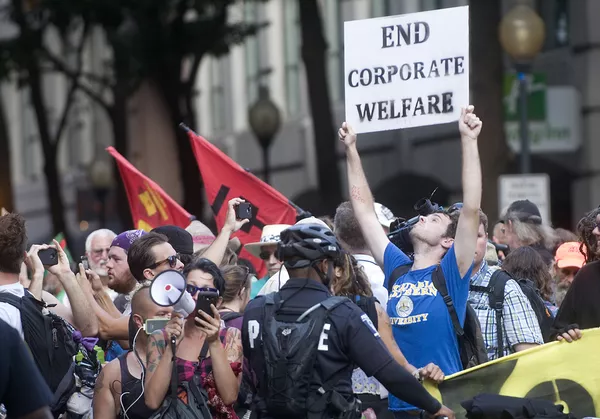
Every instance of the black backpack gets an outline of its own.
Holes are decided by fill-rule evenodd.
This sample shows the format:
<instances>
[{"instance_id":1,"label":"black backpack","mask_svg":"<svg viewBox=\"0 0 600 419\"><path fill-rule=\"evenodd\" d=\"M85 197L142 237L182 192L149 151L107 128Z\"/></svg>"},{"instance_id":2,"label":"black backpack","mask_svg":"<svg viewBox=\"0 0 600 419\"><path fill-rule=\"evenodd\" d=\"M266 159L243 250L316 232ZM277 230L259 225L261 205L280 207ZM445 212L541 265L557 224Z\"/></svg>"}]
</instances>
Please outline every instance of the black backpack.
<instances>
[{"instance_id":1,"label":"black backpack","mask_svg":"<svg viewBox=\"0 0 600 419\"><path fill-rule=\"evenodd\" d=\"M282 300L278 292L266 295L264 310L261 341L265 362L263 377L260 381L262 404L270 417L305 418L328 407L325 401L337 381L336 375L323 384L315 367L320 337L326 321L332 310L349 300L345 297L331 297L305 311L295 322L285 322L276 320L276 313L281 307Z\"/></svg>"},{"instance_id":2,"label":"black backpack","mask_svg":"<svg viewBox=\"0 0 600 419\"><path fill-rule=\"evenodd\" d=\"M457 313L451 297L449 295L444 275L440 264L438 265L432 273L432 282L442 297L447 308L457 337L461 361L464 370L489 361L487 355L479 321L476 313L472 307L467 303L464 325L461 327ZM389 294L391 295L394 284L401 277L409 272L412 265L403 265L395 268L388 280L387 286Z\"/></svg>"},{"instance_id":3,"label":"black backpack","mask_svg":"<svg viewBox=\"0 0 600 419\"><path fill-rule=\"evenodd\" d=\"M0 302L9 304L19 309L25 342L29 349L37 366L53 394L53 399L50 407L55 417L65 412L67 402L76 389L75 371L76 367L74 357L79 351L79 346L73 341L73 334L74 328L60 317L47 310L50 306L34 297L28 292L22 298L3 291L0 295Z\"/></svg>"},{"instance_id":4,"label":"black backpack","mask_svg":"<svg viewBox=\"0 0 600 419\"><path fill-rule=\"evenodd\" d=\"M152 414L148 419L211 419L212 417L206 401L208 400L207 391L200 385L200 378L198 374L194 374L192 381L186 382L179 382L176 359L176 342L171 338L170 342L166 344L171 345L172 367L170 386L170 391L166 396L159 409ZM187 404L178 397L178 387L181 386L187 395ZM208 342L205 342L201 350L200 359L204 359L208 351ZM166 351L164 356L167 356Z\"/></svg>"},{"instance_id":5,"label":"black backpack","mask_svg":"<svg viewBox=\"0 0 600 419\"><path fill-rule=\"evenodd\" d=\"M546 306L539 292L531 280L523 279L516 280L508 273L501 269L497 269L492 275L487 287L470 285L470 290L478 292L483 292L488 294L490 308L494 310L496 315L496 323L498 343L498 357L502 357L504 353L503 340L503 310L506 281L513 280L518 284L530 303L535 313L545 342L551 341L550 336L553 323L553 319L552 315Z\"/></svg>"}]
</instances>

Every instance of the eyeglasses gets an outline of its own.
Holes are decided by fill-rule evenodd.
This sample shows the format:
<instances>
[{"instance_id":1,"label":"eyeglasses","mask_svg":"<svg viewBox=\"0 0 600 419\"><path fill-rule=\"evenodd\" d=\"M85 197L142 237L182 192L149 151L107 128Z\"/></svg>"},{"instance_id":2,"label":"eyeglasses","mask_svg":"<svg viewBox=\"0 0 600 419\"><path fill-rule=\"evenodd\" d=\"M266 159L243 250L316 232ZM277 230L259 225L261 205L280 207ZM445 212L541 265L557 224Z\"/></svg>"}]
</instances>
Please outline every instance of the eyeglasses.
<instances>
[{"instance_id":1,"label":"eyeglasses","mask_svg":"<svg viewBox=\"0 0 600 419\"><path fill-rule=\"evenodd\" d=\"M175 255L170 256L165 259L161 261L156 262L146 268L151 269L155 269L161 265L168 262L169 266L173 269L177 266L177 262L181 259L179 254L175 254Z\"/></svg>"},{"instance_id":2,"label":"eyeglasses","mask_svg":"<svg viewBox=\"0 0 600 419\"><path fill-rule=\"evenodd\" d=\"M216 288L206 287L199 287L189 284L186 285L186 290L192 297L196 295L196 293L201 292L209 292L219 294L218 290Z\"/></svg>"}]
</instances>

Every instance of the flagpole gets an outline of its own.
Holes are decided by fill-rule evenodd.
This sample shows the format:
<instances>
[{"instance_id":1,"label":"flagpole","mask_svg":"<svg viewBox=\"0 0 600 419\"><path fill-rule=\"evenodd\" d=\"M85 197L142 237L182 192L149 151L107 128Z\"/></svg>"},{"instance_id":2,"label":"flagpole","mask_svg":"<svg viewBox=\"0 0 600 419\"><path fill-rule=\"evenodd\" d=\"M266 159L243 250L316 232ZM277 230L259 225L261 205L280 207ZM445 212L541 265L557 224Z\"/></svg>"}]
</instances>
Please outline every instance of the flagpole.
<instances>
[{"instance_id":1,"label":"flagpole","mask_svg":"<svg viewBox=\"0 0 600 419\"><path fill-rule=\"evenodd\" d=\"M297 205L292 201L289 199L287 199L289 205L293 207L297 212L297 219L298 221L304 218L307 218L312 216L311 212L306 211ZM183 122L179 124L179 128L186 132L186 133L191 132L197 135L197 133L196 133L184 123ZM243 168L246 172L256 177L248 168Z\"/></svg>"}]
</instances>

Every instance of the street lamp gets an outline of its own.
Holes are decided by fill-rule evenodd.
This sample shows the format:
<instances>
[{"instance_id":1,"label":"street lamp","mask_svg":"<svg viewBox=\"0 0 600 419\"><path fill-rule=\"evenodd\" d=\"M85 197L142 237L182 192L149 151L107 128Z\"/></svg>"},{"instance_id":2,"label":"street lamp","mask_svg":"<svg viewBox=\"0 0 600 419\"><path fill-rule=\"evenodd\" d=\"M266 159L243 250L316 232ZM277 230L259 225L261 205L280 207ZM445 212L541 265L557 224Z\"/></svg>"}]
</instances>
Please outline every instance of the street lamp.
<instances>
[{"instance_id":1,"label":"street lamp","mask_svg":"<svg viewBox=\"0 0 600 419\"><path fill-rule=\"evenodd\" d=\"M259 99L249 108L248 115L248 120L253 133L256 137L262 150L263 156L264 182L270 183L270 170L269 155L270 147L276 134L279 130L281 121L280 112L275 103L270 99L268 89L264 86L259 86Z\"/></svg>"},{"instance_id":2,"label":"street lamp","mask_svg":"<svg viewBox=\"0 0 600 419\"><path fill-rule=\"evenodd\" d=\"M521 173L525 174L531 172L530 152L527 106L528 83L527 76L530 71L532 62L543 46L545 37L545 26L543 21L537 13L530 7L524 4L519 4L512 8L502 19L499 29L500 43L505 51L513 60L517 73L519 84L520 130L521 144L520 163Z\"/></svg>"},{"instance_id":3,"label":"street lamp","mask_svg":"<svg viewBox=\"0 0 600 419\"><path fill-rule=\"evenodd\" d=\"M97 198L100 204L99 215L99 223L101 228L105 228L106 218L106 206L105 202L109 191L113 184L112 171L111 165L104 160L96 160L90 168L90 180Z\"/></svg>"}]
</instances>

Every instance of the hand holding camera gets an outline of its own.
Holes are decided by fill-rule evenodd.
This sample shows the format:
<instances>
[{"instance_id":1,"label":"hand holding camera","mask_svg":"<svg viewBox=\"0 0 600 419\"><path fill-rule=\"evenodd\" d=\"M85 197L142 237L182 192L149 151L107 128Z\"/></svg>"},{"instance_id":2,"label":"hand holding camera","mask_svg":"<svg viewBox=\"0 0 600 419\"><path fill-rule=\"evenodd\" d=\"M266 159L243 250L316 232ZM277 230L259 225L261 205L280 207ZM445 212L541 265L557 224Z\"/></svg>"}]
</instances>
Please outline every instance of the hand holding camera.
<instances>
[{"instance_id":1,"label":"hand holding camera","mask_svg":"<svg viewBox=\"0 0 600 419\"><path fill-rule=\"evenodd\" d=\"M242 228L242 226L249 222L252 215L252 209L250 204L240 198L232 198L228 203L228 210L225 222L224 228L228 229L232 233L236 232Z\"/></svg>"}]
</instances>

